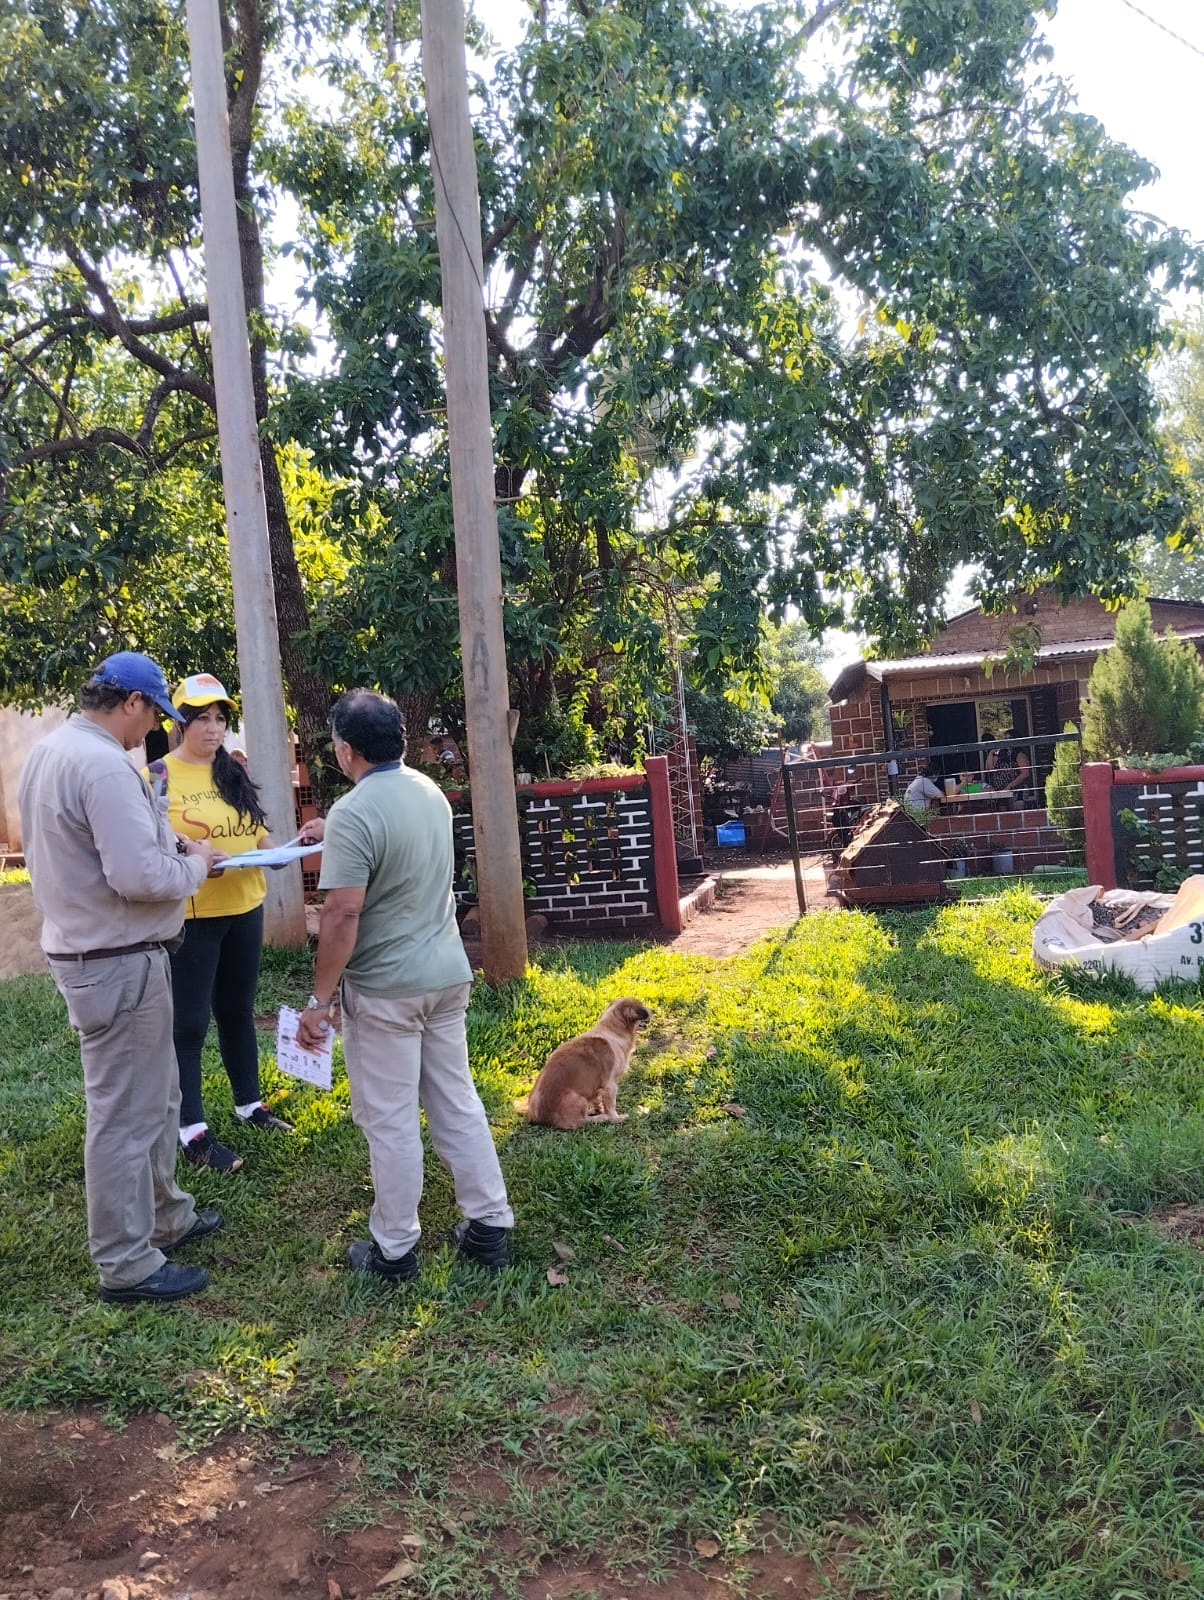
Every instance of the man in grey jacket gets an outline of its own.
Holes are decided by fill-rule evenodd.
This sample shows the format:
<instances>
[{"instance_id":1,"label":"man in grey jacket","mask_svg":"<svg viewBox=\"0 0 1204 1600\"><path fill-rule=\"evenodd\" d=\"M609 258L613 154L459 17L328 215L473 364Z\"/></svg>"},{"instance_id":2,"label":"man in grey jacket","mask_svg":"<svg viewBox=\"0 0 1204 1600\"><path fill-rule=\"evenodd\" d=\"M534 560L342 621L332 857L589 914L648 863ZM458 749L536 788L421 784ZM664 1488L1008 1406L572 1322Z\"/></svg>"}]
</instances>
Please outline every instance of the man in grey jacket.
<instances>
[{"instance_id":1,"label":"man in grey jacket","mask_svg":"<svg viewBox=\"0 0 1204 1600\"><path fill-rule=\"evenodd\" d=\"M81 711L34 747L23 766L18 798L33 897L43 919L42 947L80 1041L86 1106L85 1177L90 1253L100 1275L100 1298L111 1302L175 1300L206 1287L207 1273L168 1260L169 1252L220 1227L220 1213L201 1210L174 1182L180 1088L172 1040L172 999L167 948L182 928L184 905L217 860L209 842L178 844L146 783L128 759L163 715L177 718L162 670L145 655L125 651L107 658L80 691Z\"/></svg>"}]
</instances>

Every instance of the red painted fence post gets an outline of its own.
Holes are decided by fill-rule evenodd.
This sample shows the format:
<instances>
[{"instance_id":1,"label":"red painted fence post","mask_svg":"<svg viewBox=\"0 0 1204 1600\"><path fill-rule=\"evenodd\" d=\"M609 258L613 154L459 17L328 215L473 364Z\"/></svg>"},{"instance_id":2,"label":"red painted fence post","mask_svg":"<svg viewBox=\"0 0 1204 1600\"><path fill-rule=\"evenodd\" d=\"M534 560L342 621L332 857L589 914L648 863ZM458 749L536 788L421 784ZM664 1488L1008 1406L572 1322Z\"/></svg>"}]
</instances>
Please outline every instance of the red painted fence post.
<instances>
[{"instance_id":1,"label":"red painted fence post","mask_svg":"<svg viewBox=\"0 0 1204 1600\"><path fill-rule=\"evenodd\" d=\"M648 756L645 761L650 806L654 868L658 915L662 925L672 934L679 934L683 929L677 863L677 859L667 758L662 756Z\"/></svg>"},{"instance_id":2,"label":"red painted fence post","mask_svg":"<svg viewBox=\"0 0 1204 1600\"><path fill-rule=\"evenodd\" d=\"M1088 882L1110 889L1118 887L1117 883L1111 809L1111 793L1113 781L1113 769L1110 763L1085 763L1081 768L1081 787L1084 817L1085 855Z\"/></svg>"}]
</instances>

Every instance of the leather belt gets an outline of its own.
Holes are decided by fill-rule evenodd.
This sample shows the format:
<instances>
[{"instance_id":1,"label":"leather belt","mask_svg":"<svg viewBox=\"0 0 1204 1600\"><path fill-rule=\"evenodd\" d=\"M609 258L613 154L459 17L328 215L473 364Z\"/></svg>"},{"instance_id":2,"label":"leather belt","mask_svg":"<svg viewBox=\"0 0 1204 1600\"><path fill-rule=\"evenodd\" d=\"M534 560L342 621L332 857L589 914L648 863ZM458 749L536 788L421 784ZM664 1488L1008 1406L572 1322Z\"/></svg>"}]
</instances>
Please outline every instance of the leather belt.
<instances>
[{"instance_id":1,"label":"leather belt","mask_svg":"<svg viewBox=\"0 0 1204 1600\"><path fill-rule=\"evenodd\" d=\"M74 961L81 962L90 960L117 957L139 952L165 948L165 942L160 940L135 943L124 946L69 953L46 952L47 959L59 961Z\"/></svg>"}]
</instances>

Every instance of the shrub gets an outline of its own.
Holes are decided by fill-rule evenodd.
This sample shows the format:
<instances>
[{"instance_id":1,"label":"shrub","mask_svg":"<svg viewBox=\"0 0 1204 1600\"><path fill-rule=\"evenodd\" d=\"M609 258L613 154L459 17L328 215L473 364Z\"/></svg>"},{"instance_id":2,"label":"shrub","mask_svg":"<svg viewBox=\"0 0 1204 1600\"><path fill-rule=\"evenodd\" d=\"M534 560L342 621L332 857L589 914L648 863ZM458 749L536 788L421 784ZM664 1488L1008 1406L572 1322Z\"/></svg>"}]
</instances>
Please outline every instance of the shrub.
<instances>
[{"instance_id":1,"label":"shrub","mask_svg":"<svg viewBox=\"0 0 1204 1600\"><path fill-rule=\"evenodd\" d=\"M1078 865L1084 862L1083 832L1084 828L1081 789L1079 747L1075 743L1066 742L1056 745L1052 768L1046 780L1045 791L1046 808L1049 819L1064 841L1070 864ZM1075 732L1073 724L1067 724L1063 732Z\"/></svg>"}]
</instances>

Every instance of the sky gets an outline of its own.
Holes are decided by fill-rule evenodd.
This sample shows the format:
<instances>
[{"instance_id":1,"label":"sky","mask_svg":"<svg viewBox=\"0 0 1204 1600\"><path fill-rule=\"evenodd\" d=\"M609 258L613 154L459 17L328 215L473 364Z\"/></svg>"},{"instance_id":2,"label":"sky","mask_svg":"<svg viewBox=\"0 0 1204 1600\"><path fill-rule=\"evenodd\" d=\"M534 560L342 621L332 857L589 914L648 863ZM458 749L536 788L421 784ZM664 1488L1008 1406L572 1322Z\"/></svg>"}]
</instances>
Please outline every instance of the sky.
<instances>
[{"instance_id":1,"label":"sky","mask_svg":"<svg viewBox=\"0 0 1204 1600\"><path fill-rule=\"evenodd\" d=\"M1112 137L1129 145L1161 170L1158 182L1135 195L1135 202L1170 224L1204 240L1204 185L1199 156L1199 117L1204 98L1204 4L1199 0L1061 0L1056 17L1046 20L1043 31L1054 50L1053 68L1076 88L1080 109L1100 119Z\"/></svg>"}]
</instances>

